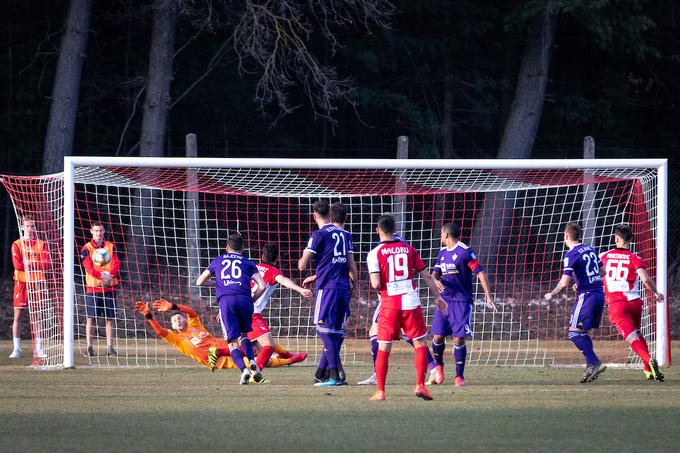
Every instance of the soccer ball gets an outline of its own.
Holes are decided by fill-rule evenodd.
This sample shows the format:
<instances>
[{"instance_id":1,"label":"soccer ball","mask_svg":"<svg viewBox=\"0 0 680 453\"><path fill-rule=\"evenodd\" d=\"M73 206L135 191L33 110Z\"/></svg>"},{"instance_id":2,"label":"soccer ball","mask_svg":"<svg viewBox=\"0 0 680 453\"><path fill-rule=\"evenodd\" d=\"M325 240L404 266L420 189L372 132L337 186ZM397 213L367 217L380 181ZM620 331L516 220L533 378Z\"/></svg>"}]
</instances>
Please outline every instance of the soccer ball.
<instances>
[{"instance_id":1,"label":"soccer ball","mask_svg":"<svg viewBox=\"0 0 680 453\"><path fill-rule=\"evenodd\" d=\"M94 264L98 266L103 266L109 263L111 259L111 256L106 248L97 248L93 253L91 258Z\"/></svg>"}]
</instances>

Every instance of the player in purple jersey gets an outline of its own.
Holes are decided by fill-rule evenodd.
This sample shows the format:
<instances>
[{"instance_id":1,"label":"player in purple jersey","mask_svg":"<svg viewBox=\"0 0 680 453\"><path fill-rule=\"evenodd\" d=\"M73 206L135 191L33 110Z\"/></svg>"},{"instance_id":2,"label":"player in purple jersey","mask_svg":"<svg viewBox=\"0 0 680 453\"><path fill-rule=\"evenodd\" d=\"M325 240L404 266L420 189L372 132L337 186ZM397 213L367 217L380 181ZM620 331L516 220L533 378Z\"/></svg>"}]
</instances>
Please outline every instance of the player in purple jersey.
<instances>
[{"instance_id":1,"label":"player in purple jersey","mask_svg":"<svg viewBox=\"0 0 680 453\"><path fill-rule=\"evenodd\" d=\"M316 375L317 379L323 379L327 374L329 378L315 384L315 386L329 386L342 385L343 381L341 373L340 349L344 336L344 325L350 313L349 303L351 294L351 280L356 281L358 274L353 255L352 237L349 232L331 223L330 215L331 209L327 201L319 200L313 204L313 218L319 229L312 234L298 264L299 271L305 271L314 258L316 265L316 291L314 321L318 334L324 345L324 352L320 360ZM344 205L336 203L334 209L347 211Z\"/></svg>"},{"instance_id":2,"label":"player in purple jersey","mask_svg":"<svg viewBox=\"0 0 680 453\"><path fill-rule=\"evenodd\" d=\"M247 384L251 376L255 382L261 382L263 378L255 360L253 346L246 334L252 330L251 323L254 309L253 300L257 300L262 294L266 286L255 264L243 256L243 238L238 234L232 234L228 239L226 253L215 258L204 272L198 278L196 283L199 287L209 280L211 275L215 275L216 298L220 309L221 320L232 359L241 371L240 384ZM251 278L257 285L255 293L251 295ZM249 362L248 368L239 347L239 343Z\"/></svg>"},{"instance_id":3,"label":"player in purple jersey","mask_svg":"<svg viewBox=\"0 0 680 453\"><path fill-rule=\"evenodd\" d=\"M437 364L433 379L429 380L428 384L442 384L444 380L444 362L445 340L447 336L451 336L453 340L453 353L456 371L454 382L456 386L461 387L465 385L464 372L467 350L464 338L472 336L470 321L472 312L473 296L472 281L475 274L479 280L485 293L487 307L497 309L492 297L489 282L484 270L473 250L460 241L460 227L455 223L448 222L441 227L441 240L444 247L440 251L433 269L432 274L441 292L441 296L448 306L446 312L438 309L433 313L432 328L433 341L432 348L434 357Z\"/></svg>"},{"instance_id":4,"label":"player in purple jersey","mask_svg":"<svg viewBox=\"0 0 680 453\"><path fill-rule=\"evenodd\" d=\"M569 223L565 226L564 235L564 242L570 250L563 256L563 274L555 289L543 296L548 301L558 294L569 285L571 281L575 281L578 296L571 313L569 331L569 338L576 347L583 353L587 363L586 369L579 382L586 383L596 380L598 376L606 370L606 365L602 363L594 352L592 340L589 334L590 328L599 328L605 301L603 285L601 278L606 274L598 254L594 249L580 242L582 233L580 225L573 223Z\"/></svg>"}]
</instances>

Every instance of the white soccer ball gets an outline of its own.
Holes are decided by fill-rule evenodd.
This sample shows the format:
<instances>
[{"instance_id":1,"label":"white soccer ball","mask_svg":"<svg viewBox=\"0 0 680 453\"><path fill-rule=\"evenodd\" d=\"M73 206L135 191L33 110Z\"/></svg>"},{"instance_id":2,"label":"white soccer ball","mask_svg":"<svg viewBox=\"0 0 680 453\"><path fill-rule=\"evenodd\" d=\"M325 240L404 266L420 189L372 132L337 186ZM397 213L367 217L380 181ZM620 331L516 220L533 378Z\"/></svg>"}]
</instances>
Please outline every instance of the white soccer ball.
<instances>
[{"instance_id":1,"label":"white soccer ball","mask_svg":"<svg viewBox=\"0 0 680 453\"><path fill-rule=\"evenodd\" d=\"M93 253L91 258L94 264L98 266L103 266L109 263L111 259L111 256L106 248L97 248Z\"/></svg>"}]
</instances>

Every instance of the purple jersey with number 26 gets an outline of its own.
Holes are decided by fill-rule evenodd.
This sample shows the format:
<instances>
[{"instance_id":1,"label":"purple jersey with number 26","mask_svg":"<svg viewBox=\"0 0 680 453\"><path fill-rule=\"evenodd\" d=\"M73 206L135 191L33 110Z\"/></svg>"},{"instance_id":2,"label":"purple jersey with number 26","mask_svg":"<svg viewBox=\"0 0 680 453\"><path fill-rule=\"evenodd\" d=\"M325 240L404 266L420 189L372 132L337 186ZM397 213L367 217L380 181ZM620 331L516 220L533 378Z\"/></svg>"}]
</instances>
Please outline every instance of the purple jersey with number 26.
<instances>
[{"instance_id":1,"label":"purple jersey with number 26","mask_svg":"<svg viewBox=\"0 0 680 453\"><path fill-rule=\"evenodd\" d=\"M216 299L219 301L222 296L238 296L242 295L250 297L251 293L250 281L253 275L258 272L256 265L251 261L237 253L226 253L215 258L208 267L211 273L215 275Z\"/></svg>"}]
</instances>

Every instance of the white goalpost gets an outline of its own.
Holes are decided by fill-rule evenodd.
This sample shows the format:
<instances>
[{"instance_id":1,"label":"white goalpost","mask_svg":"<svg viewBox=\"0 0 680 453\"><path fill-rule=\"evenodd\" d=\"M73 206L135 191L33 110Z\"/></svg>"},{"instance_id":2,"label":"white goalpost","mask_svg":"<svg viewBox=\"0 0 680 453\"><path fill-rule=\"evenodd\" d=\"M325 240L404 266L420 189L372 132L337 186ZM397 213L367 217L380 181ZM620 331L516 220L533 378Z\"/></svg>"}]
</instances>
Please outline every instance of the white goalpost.
<instances>
[{"instance_id":1,"label":"white goalpost","mask_svg":"<svg viewBox=\"0 0 680 453\"><path fill-rule=\"evenodd\" d=\"M313 229L310 205L316 200L342 201L350 208L346 227L353 235L360 280L353 294L344 350L346 362L369 360L368 332L377 297L369 287L365 261L368 251L376 245L375 221L384 211L398 214L400 235L417 248L430 268L440 248L439 230L443 222L454 221L462 227L462 241L474 248L487 269L499 311L486 310L481 289L476 283L472 341L468 342L470 364L535 366L580 364L582 360L567 339L567 323L574 296L571 290L550 303L540 297L558 282L563 251L562 232L565 222L574 221L588 224L584 241L601 252L613 248L612 228L618 223L630 223L634 232L633 251L643 258L661 293L666 294L667 244L667 161L663 159L608 160L386 160L251 159L66 157L63 174L34 177L3 176L2 180L13 201L18 218L32 216L51 253L52 267L46 274L48 291L34 294L28 305L47 356L38 365L44 367L103 366L184 366L190 363L164 344L132 308L135 301L162 298L193 306L213 335L221 332L215 317L217 308L213 288L195 288L195 278L224 247L229 233L242 233L249 258L257 262L263 244L276 241L282 253L277 267L299 283L305 276L295 266ZM121 264L113 331L118 356L83 357L85 314L84 272L77 254L88 239L91 222L103 223L107 239L115 244ZM311 360L321 349L312 324L313 306L293 292L281 287L265 312L275 337L290 350L309 350ZM661 366L670 362L667 302L658 303L643 289L645 304L642 331ZM622 366L639 366L639 362L604 315L602 328L595 332L596 349L606 362ZM428 326L434 307L424 284L419 285ZM96 319L95 350L103 351L103 323ZM169 317L159 313L159 321L169 326Z\"/></svg>"}]
</instances>

